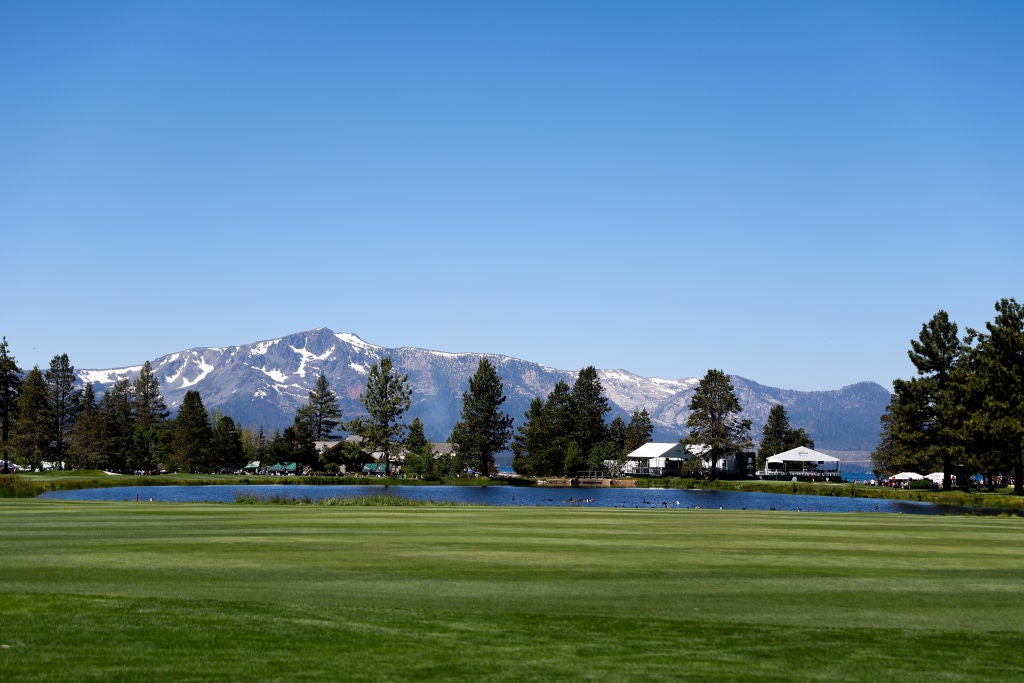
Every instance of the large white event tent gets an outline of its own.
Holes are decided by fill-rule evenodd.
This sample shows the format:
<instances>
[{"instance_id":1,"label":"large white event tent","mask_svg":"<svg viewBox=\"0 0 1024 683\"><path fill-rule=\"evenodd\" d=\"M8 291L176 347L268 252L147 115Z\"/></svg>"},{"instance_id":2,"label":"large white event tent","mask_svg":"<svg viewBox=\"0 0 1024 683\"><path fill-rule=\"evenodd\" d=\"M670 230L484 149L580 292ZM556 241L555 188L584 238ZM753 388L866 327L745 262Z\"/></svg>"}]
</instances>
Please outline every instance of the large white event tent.
<instances>
[{"instance_id":1,"label":"large white event tent","mask_svg":"<svg viewBox=\"0 0 1024 683\"><path fill-rule=\"evenodd\" d=\"M818 473L831 475L840 473L840 459L807 447L802 446L784 452L767 457L765 466L767 473L801 473L805 474Z\"/></svg>"}]
</instances>

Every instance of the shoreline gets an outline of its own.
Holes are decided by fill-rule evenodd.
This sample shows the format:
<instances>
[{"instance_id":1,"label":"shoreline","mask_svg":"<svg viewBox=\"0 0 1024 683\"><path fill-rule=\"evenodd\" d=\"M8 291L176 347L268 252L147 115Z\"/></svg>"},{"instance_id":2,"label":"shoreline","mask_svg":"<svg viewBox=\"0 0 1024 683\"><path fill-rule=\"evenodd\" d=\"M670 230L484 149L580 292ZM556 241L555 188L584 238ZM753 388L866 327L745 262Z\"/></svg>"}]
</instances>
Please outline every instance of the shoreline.
<instances>
[{"instance_id":1,"label":"shoreline","mask_svg":"<svg viewBox=\"0 0 1024 683\"><path fill-rule=\"evenodd\" d=\"M483 487L493 486L556 488L576 489L572 487L541 486L534 480L515 478L454 478L423 479L317 476L198 475L178 474L147 476L126 475L111 477L101 471L64 472L0 475L0 498L33 498L48 491L135 486L160 486L175 485L196 486L212 484L263 485L283 486L296 485L472 486ZM680 478L660 479L637 478L622 480L632 482L636 488L731 491L897 500L929 503L962 509L966 512L1024 514L1024 497L1012 496L1009 489L971 492L916 489L896 489L852 483L799 483L756 480L720 480L710 481Z\"/></svg>"}]
</instances>

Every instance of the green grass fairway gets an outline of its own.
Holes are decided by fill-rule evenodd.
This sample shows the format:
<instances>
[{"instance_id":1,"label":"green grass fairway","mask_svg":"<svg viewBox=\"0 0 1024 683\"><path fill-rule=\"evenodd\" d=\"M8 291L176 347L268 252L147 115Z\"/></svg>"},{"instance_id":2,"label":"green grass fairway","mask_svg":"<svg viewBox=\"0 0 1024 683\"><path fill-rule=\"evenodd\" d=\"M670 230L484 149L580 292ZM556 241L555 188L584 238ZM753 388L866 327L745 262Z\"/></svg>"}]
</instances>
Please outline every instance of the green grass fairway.
<instances>
[{"instance_id":1,"label":"green grass fairway","mask_svg":"<svg viewBox=\"0 0 1024 683\"><path fill-rule=\"evenodd\" d=\"M1024 519L730 511L435 507L387 508L114 503L0 500L0 680L217 680L638 680L750 680L979 681L1024 680Z\"/></svg>"}]
</instances>

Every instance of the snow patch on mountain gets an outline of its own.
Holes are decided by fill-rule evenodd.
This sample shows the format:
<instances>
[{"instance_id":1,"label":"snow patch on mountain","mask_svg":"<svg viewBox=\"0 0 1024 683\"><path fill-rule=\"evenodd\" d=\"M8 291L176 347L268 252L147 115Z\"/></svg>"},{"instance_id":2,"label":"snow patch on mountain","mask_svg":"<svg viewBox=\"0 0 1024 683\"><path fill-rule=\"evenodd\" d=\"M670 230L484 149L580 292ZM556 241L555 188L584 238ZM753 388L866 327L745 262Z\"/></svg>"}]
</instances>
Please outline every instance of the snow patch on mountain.
<instances>
[{"instance_id":1,"label":"snow patch on mountain","mask_svg":"<svg viewBox=\"0 0 1024 683\"><path fill-rule=\"evenodd\" d=\"M282 339L276 339L274 340L263 341L252 345L249 351L249 356L265 355L270 348L278 344Z\"/></svg>"},{"instance_id":2,"label":"snow patch on mountain","mask_svg":"<svg viewBox=\"0 0 1024 683\"><path fill-rule=\"evenodd\" d=\"M206 360L201 356L199 356L196 363L199 367L200 372L196 377L190 380L185 378L179 388L187 388L195 385L207 377L210 373L214 371L215 366L206 362ZM213 349L219 351L223 351L223 349Z\"/></svg>"},{"instance_id":3,"label":"snow patch on mountain","mask_svg":"<svg viewBox=\"0 0 1024 683\"><path fill-rule=\"evenodd\" d=\"M282 371L274 369L272 370L268 370L264 368L258 368L258 369L277 383L283 383L287 377Z\"/></svg>"},{"instance_id":4,"label":"snow patch on mountain","mask_svg":"<svg viewBox=\"0 0 1024 683\"><path fill-rule=\"evenodd\" d=\"M171 385L175 383L181 376L186 366L183 362L178 368L174 374L170 375L164 376L163 380L165 385ZM179 354L173 354L173 358L170 359L171 363L179 357Z\"/></svg>"},{"instance_id":5,"label":"snow patch on mountain","mask_svg":"<svg viewBox=\"0 0 1024 683\"><path fill-rule=\"evenodd\" d=\"M76 373L81 380L86 383L103 385L112 384L121 379L127 378L133 373L137 373L141 371L142 365L123 368L103 370L81 370Z\"/></svg>"},{"instance_id":6,"label":"snow patch on mountain","mask_svg":"<svg viewBox=\"0 0 1024 683\"><path fill-rule=\"evenodd\" d=\"M295 374L305 378L306 374L306 365L311 361L326 361L334 352L337 347L333 346L323 354L317 355L304 348L297 348L293 346L288 346L292 351L300 356L300 362Z\"/></svg>"},{"instance_id":7,"label":"snow patch on mountain","mask_svg":"<svg viewBox=\"0 0 1024 683\"><path fill-rule=\"evenodd\" d=\"M369 344L354 334L348 333L339 333L334 336L344 343L361 350L370 351L374 351L380 349L380 347Z\"/></svg>"}]
</instances>

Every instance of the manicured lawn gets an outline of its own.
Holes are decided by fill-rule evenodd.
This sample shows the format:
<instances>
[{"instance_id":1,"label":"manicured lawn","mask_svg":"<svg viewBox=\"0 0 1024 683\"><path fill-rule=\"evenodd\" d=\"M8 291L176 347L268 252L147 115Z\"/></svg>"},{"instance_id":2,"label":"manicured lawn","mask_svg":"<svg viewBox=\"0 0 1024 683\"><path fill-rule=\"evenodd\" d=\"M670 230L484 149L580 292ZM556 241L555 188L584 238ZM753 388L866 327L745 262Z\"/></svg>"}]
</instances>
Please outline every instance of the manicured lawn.
<instances>
[{"instance_id":1,"label":"manicured lawn","mask_svg":"<svg viewBox=\"0 0 1024 683\"><path fill-rule=\"evenodd\" d=\"M1024 519L729 511L442 507L386 508L112 503L0 500L0 680L718 680L1022 680L1024 673Z\"/></svg>"}]
</instances>

